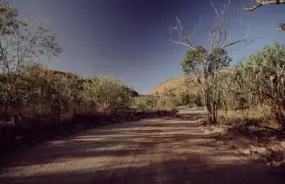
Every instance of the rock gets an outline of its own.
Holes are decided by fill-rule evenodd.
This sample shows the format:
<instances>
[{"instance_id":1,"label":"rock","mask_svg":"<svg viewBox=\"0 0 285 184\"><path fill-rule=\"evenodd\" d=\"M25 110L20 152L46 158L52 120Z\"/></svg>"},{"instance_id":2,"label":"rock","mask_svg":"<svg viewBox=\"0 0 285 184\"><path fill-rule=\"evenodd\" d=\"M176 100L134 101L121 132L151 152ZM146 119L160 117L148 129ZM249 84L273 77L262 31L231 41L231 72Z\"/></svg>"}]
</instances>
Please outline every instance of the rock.
<instances>
[{"instance_id":1,"label":"rock","mask_svg":"<svg viewBox=\"0 0 285 184\"><path fill-rule=\"evenodd\" d=\"M265 147L261 147L257 149L258 153L264 155L266 155L268 152L266 148Z\"/></svg>"},{"instance_id":2,"label":"rock","mask_svg":"<svg viewBox=\"0 0 285 184\"><path fill-rule=\"evenodd\" d=\"M250 155L251 152L250 149L240 149L240 152L246 155Z\"/></svg>"},{"instance_id":3,"label":"rock","mask_svg":"<svg viewBox=\"0 0 285 184\"><path fill-rule=\"evenodd\" d=\"M284 150L285 148L285 141L281 141L280 144L280 145Z\"/></svg>"}]
</instances>

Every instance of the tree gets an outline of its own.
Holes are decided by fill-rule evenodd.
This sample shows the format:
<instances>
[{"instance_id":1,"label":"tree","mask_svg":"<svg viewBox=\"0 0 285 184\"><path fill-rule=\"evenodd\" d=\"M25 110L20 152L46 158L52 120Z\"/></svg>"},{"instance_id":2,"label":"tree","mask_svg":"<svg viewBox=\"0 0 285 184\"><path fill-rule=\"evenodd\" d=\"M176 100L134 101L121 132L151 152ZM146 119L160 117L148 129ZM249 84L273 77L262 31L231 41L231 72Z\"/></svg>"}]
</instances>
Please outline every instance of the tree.
<instances>
[{"instance_id":1,"label":"tree","mask_svg":"<svg viewBox=\"0 0 285 184\"><path fill-rule=\"evenodd\" d=\"M47 21L43 19L39 19L36 25L34 25L28 21L21 21L17 19L17 10L16 10L8 5L2 5L0 8L0 68L2 72L8 73L13 72L17 72L23 63L28 60L35 60L40 59L41 56L57 56L61 51L60 47L56 41L56 34L49 34L47 28Z\"/></svg>"},{"instance_id":2,"label":"tree","mask_svg":"<svg viewBox=\"0 0 285 184\"><path fill-rule=\"evenodd\" d=\"M264 5L275 4L284 4L285 2L285 0L255 0L254 5L251 7L244 7L244 10L249 11L253 11L260 7Z\"/></svg>"},{"instance_id":3,"label":"tree","mask_svg":"<svg viewBox=\"0 0 285 184\"><path fill-rule=\"evenodd\" d=\"M285 4L285 0L255 0L254 5L251 7L244 7L244 10L249 11L253 11L260 7L264 5L274 4L278 5L283 4ZM277 26L277 28L282 30L285 31L285 23L278 23Z\"/></svg>"},{"instance_id":4,"label":"tree","mask_svg":"<svg viewBox=\"0 0 285 184\"><path fill-rule=\"evenodd\" d=\"M13 27L14 29L17 25L17 21L16 18L18 15L18 11L14 8L10 6L8 4L2 3L4 4L0 4L0 31L1 35L5 35L4 34L8 35L13 33Z\"/></svg>"},{"instance_id":5,"label":"tree","mask_svg":"<svg viewBox=\"0 0 285 184\"><path fill-rule=\"evenodd\" d=\"M205 104L208 112L208 116L211 123L217 123L217 110L219 91L217 88L217 74L219 71L221 69L228 66L232 60L228 55L227 49L232 46L239 43L247 41L246 39L234 41L231 41L229 36L227 35L227 31L222 28L223 23L225 14L230 6L230 0L229 3L223 6L219 11L212 2L212 6L216 14L216 19L212 28L209 32L209 48L205 48L199 45L194 46L192 42L192 38L196 31L199 25L195 27L193 33L189 36L183 36L183 26L180 20L176 18L177 22L176 26L170 28L170 40L175 43L185 46L189 49L186 54L181 64L183 72L187 75L197 75L202 88ZM176 31L178 35L178 39L175 41L172 37L172 31Z\"/></svg>"},{"instance_id":6,"label":"tree","mask_svg":"<svg viewBox=\"0 0 285 184\"><path fill-rule=\"evenodd\" d=\"M49 34L47 28L47 22L43 19L39 19L39 21L34 25L26 21L17 20L18 12L16 9L12 7L7 4L0 4L0 64L1 84L6 87L2 88L2 91L1 91L3 99L0 99L2 104L4 107L4 116L7 121L8 117L8 112L12 104L15 104L15 97L18 96L20 88L24 87L18 83L22 81L21 70L28 61L32 61L39 60L43 56L48 56L49 58L52 56L57 56L61 51L60 45L56 42L56 38L55 34ZM28 92L29 90L25 91Z\"/></svg>"}]
</instances>

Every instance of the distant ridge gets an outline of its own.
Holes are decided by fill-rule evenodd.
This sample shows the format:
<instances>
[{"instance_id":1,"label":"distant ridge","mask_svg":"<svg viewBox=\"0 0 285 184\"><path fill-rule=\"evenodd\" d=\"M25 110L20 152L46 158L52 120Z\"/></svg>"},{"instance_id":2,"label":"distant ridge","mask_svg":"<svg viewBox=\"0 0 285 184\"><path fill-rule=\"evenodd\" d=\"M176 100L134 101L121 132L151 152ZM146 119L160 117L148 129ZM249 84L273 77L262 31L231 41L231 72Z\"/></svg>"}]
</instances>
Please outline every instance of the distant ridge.
<instances>
[{"instance_id":1,"label":"distant ridge","mask_svg":"<svg viewBox=\"0 0 285 184\"><path fill-rule=\"evenodd\" d=\"M171 92L178 93L184 92L195 93L199 90L199 85L195 77L183 76L179 76L167 80L158 85L152 90L147 93L147 95L159 95ZM223 69L219 71L221 72L228 73L228 72L232 72L232 69Z\"/></svg>"}]
</instances>

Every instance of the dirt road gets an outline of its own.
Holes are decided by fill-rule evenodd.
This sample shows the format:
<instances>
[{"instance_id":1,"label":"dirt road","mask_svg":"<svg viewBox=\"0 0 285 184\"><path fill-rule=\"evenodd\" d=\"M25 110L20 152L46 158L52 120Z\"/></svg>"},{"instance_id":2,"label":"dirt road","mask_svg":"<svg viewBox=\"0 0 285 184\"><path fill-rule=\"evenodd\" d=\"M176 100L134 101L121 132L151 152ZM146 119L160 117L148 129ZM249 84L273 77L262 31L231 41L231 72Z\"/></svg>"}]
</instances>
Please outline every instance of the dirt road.
<instances>
[{"instance_id":1,"label":"dirt road","mask_svg":"<svg viewBox=\"0 0 285 184\"><path fill-rule=\"evenodd\" d=\"M0 184L21 184L25 183L30 184L36 183L47 184L59 183L60 184L72 183L76 184L83 183L101 184L113 183L130 183L149 184L153 183L162 184L166 183L183 184L215 184L228 183L233 184L237 183L250 184L254 183L263 184L275 184L284 183L278 174L267 168L259 166L247 160L242 159L227 148L219 144L212 135L205 134L200 128L198 121L169 118L156 118L158 119L144 120L138 122L117 124L108 126L98 129L89 130L63 140L50 142L14 155L10 155L3 159L10 163L0 170Z\"/></svg>"}]
</instances>

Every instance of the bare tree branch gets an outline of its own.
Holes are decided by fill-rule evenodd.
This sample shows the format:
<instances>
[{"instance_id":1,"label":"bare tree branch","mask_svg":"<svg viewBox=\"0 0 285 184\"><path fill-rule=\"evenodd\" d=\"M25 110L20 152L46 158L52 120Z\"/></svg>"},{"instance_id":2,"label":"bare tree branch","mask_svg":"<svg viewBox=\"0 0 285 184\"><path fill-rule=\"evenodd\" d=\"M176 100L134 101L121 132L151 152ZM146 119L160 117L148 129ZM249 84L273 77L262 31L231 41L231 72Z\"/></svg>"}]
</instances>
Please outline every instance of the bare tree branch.
<instances>
[{"instance_id":1,"label":"bare tree branch","mask_svg":"<svg viewBox=\"0 0 285 184\"><path fill-rule=\"evenodd\" d=\"M222 48L226 48L231 46L242 42L246 42L248 40L246 39L241 39L243 40L238 40L230 43L222 47Z\"/></svg>"},{"instance_id":2,"label":"bare tree branch","mask_svg":"<svg viewBox=\"0 0 285 184\"><path fill-rule=\"evenodd\" d=\"M210 54L215 48L221 48L226 49L226 48L239 43L248 41L246 40L248 39L243 39L232 42L231 41L231 37L229 36L228 35L226 30L224 29L223 28L224 18L226 14L229 9L231 2L232 1L228 0L228 3L223 5L222 7L218 9L211 0L211 3L212 7L214 10L216 14L216 19L212 29L209 32L209 36L210 46L209 50Z\"/></svg>"},{"instance_id":3,"label":"bare tree branch","mask_svg":"<svg viewBox=\"0 0 285 184\"><path fill-rule=\"evenodd\" d=\"M247 46L248 45L252 43L258 39L260 38L260 36L255 38L254 38L248 41L245 41L247 42L238 48L236 49L230 49L230 52L236 51Z\"/></svg>"},{"instance_id":4,"label":"bare tree branch","mask_svg":"<svg viewBox=\"0 0 285 184\"><path fill-rule=\"evenodd\" d=\"M239 43L247 41L246 39L239 40L232 42L230 42L230 38L227 33L227 31L223 29L224 18L230 6L232 0L228 0L228 3L219 8L218 9L211 0L211 3L212 7L216 15L216 18L212 28L209 32L209 53L211 53L214 49L215 48L219 47L220 48L226 48ZM192 42L192 39L196 32L200 26L201 22L201 20L199 20L198 24L195 26L192 32L188 37L183 35L184 28L179 18L176 17L176 25L173 27L169 27L170 37L170 41L174 42L173 43L182 45L187 47L191 49L195 49L195 47ZM177 33L178 38L174 40L173 35L172 35L175 30Z\"/></svg>"},{"instance_id":5,"label":"bare tree branch","mask_svg":"<svg viewBox=\"0 0 285 184\"><path fill-rule=\"evenodd\" d=\"M183 36L183 26L179 18L177 16L176 18L176 26L172 27L169 27L170 37L170 41L174 42L173 43L182 45L187 47L191 49L195 49L192 43L192 38L196 32L197 30L200 26L200 20L198 23L194 28L191 35L187 36ZM173 30L177 32L178 38L177 40L173 39L172 32Z\"/></svg>"},{"instance_id":6,"label":"bare tree branch","mask_svg":"<svg viewBox=\"0 0 285 184\"><path fill-rule=\"evenodd\" d=\"M253 11L258 8L264 5L273 4L284 4L285 2L285 0L256 0L254 5L251 7L244 7L244 10L249 11Z\"/></svg>"}]
</instances>

